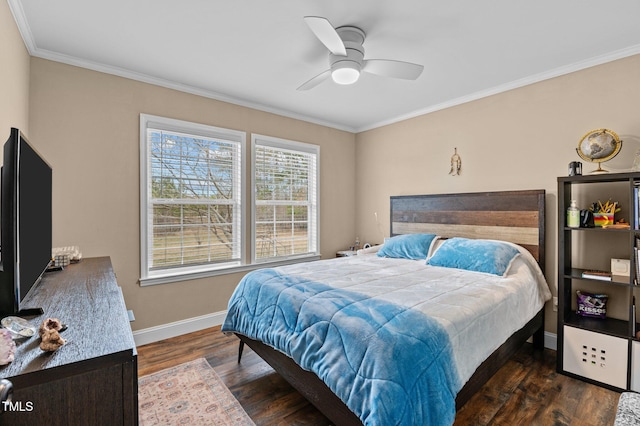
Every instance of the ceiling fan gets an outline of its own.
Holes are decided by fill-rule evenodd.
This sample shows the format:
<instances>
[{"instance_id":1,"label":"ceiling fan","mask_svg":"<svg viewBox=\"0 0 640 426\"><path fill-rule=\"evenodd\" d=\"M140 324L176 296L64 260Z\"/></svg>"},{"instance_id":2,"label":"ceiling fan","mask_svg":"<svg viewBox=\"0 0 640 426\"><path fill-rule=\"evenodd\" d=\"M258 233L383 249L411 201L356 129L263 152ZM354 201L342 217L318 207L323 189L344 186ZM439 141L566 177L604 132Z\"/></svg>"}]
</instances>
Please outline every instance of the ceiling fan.
<instances>
[{"instance_id":1,"label":"ceiling fan","mask_svg":"<svg viewBox=\"0 0 640 426\"><path fill-rule=\"evenodd\" d=\"M336 28L325 18L314 16L307 16L303 18L311 30L330 52L329 56L330 68L307 81L296 89L301 91L311 89L331 77L335 83L346 85L355 83L359 79L361 71L382 76L410 80L418 79L424 68L422 65L406 62L384 59L364 59L364 49L365 33L359 28L352 26L343 26Z\"/></svg>"}]
</instances>

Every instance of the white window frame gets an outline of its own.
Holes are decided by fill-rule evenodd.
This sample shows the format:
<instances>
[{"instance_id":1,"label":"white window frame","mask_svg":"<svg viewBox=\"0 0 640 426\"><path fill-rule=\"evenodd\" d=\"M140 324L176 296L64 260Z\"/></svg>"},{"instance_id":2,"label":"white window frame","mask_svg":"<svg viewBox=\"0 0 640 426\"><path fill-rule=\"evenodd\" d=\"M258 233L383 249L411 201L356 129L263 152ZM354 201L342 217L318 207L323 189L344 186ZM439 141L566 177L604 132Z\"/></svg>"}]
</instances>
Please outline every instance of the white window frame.
<instances>
[{"instance_id":1,"label":"white window frame","mask_svg":"<svg viewBox=\"0 0 640 426\"><path fill-rule=\"evenodd\" d=\"M320 255L320 147L316 145L257 134L252 134L251 139L251 150L252 154L251 169L251 221L252 225L251 234L252 236L251 263L261 265L272 263L289 263L302 260L318 260ZM313 170L313 177L315 181L315 192L309 201L309 218L312 222L313 229L310 234L312 249L309 253L276 257L271 257L263 259L258 259L257 256L258 245L256 236L256 150L257 145L267 146L274 148L315 155L315 170Z\"/></svg>"},{"instance_id":2,"label":"white window frame","mask_svg":"<svg viewBox=\"0 0 640 426\"><path fill-rule=\"evenodd\" d=\"M140 280L140 285L160 284L182 280L199 278L228 272L245 264L245 231L246 227L245 218L246 184L244 180L246 173L246 132L214 127L207 125L145 114L140 114L140 245L141 249ZM239 180L235 184L235 191L239 191L240 199L234 202L234 224L233 239L239 250L240 260L202 265L170 268L158 270L150 270L150 250L148 246L153 224L152 213L149 209L151 204L151 187L150 168L151 160L149 143L147 139L147 128L183 133L196 136L212 138L236 143L240 145L239 161Z\"/></svg>"}]
</instances>

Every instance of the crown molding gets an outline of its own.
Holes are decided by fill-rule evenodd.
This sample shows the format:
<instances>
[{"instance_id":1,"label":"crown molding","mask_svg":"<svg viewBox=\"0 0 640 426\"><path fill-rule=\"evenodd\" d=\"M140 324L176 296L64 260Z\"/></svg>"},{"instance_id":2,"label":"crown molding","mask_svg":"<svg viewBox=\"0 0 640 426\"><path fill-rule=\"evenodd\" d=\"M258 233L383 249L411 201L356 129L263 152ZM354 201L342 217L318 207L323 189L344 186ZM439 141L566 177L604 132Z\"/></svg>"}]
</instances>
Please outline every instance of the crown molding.
<instances>
[{"instance_id":1,"label":"crown molding","mask_svg":"<svg viewBox=\"0 0 640 426\"><path fill-rule=\"evenodd\" d=\"M466 103L526 86L603 64L635 55L640 53L640 45L635 45L629 47L561 67L548 71L530 76L454 99L406 114L377 122L367 126L356 128L354 132L358 133L389 125L406 120Z\"/></svg>"},{"instance_id":2,"label":"crown molding","mask_svg":"<svg viewBox=\"0 0 640 426\"><path fill-rule=\"evenodd\" d=\"M34 39L24 13L21 2L17 0L8 0L8 4L22 38L26 48L29 54L33 56L33 54L36 49L36 47Z\"/></svg>"},{"instance_id":3,"label":"crown molding","mask_svg":"<svg viewBox=\"0 0 640 426\"><path fill-rule=\"evenodd\" d=\"M36 48L32 56L103 73L117 76L149 84L200 96L219 101L253 109L268 113L282 116L344 131L354 133L355 128L336 123L326 121L313 117L266 105L208 90L140 73L117 67L107 65L42 49Z\"/></svg>"}]
</instances>

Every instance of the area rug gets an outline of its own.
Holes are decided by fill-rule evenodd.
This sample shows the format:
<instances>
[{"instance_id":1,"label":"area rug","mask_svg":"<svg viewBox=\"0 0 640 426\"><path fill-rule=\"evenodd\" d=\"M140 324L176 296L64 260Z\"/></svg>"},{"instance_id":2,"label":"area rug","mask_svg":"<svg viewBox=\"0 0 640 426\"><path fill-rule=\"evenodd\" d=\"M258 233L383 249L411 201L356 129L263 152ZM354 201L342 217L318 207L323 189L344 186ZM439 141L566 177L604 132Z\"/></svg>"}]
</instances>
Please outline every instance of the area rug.
<instances>
[{"instance_id":1,"label":"area rug","mask_svg":"<svg viewBox=\"0 0 640 426\"><path fill-rule=\"evenodd\" d=\"M138 386L139 406L139 421L142 426L162 425L255 425L226 386L204 358L195 360L139 378Z\"/></svg>"}]
</instances>

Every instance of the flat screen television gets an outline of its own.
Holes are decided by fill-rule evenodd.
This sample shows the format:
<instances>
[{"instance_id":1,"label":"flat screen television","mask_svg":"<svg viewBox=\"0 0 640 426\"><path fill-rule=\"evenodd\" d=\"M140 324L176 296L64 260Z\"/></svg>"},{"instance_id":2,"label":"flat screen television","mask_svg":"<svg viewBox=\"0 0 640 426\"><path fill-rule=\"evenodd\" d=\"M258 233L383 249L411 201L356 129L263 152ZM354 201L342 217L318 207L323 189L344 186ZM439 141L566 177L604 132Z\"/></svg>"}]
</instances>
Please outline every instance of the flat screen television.
<instances>
[{"instance_id":1,"label":"flat screen television","mask_svg":"<svg viewBox=\"0 0 640 426\"><path fill-rule=\"evenodd\" d=\"M1 193L0 202L0 316L15 315L35 315L41 312L36 306L23 306L28 294L37 284L51 262L52 236L52 168L29 143L23 134L17 128L12 128L9 137L4 146L4 150L0 189Z\"/></svg>"}]
</instances>

